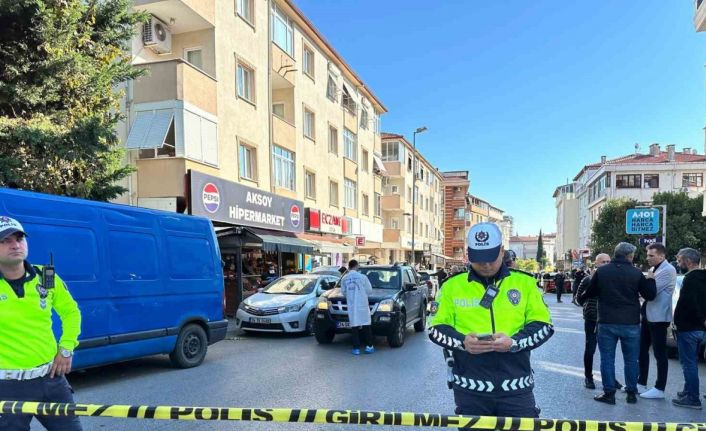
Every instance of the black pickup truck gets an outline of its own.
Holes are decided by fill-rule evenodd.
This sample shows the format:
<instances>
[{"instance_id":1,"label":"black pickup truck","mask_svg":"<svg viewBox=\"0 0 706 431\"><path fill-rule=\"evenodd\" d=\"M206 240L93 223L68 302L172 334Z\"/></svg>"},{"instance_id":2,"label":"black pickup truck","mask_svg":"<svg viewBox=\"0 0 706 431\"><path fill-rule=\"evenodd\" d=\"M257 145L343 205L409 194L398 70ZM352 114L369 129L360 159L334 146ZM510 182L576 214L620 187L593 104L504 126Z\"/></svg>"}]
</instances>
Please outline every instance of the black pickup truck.
<instances>
[{"instance_id":1,"label":"black pickup truck","mask_svg":"<svg viewBox=\"0 0 706 431\"><path fill-rule=\"evenodd\" d=\"M401 347L404 343L407 327L413 325L416 332L421 332L425 330L428 292L427 286L410 266L387 265L361 266L358 271L369 278L374 292L368 297L372 319L372 331L374 335L386 336L390 347ZM321 344L328 344L332 342L336 334L350 331L346 299L340 289L340 280L334 288L323 293L319 298L316 308L316 315L314 326L316 340Z\"/></svg>"}]
</instances>

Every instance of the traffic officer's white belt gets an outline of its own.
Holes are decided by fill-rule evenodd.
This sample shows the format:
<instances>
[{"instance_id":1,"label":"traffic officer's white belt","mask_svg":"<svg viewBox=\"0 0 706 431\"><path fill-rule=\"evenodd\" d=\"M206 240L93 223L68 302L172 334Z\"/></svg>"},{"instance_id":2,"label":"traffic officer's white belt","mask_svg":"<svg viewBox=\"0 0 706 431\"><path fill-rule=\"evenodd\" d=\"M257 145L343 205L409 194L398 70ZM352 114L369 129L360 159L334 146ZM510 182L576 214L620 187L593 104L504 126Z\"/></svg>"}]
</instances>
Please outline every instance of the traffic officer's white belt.
<instances>
[{"instance_id":1,"label":"traffic officer's white belt","mask_svg":"<svg viewBox=\"0 0 706 431\"><path fill-rule=\"evenodd\" d=\"M0 370L0 380L30 380L39 378L43 377L47 375L51 369L53 362L48 363L31 369L23 370Z\"/></svg>"},{"instance_id":2,"label":"traffic officer's white belt","mask_svg":"<svg viewBox=\"0 0 706 431\"><path fill-rule=\"evenodd\" d=\"M490 381L473 379L455 374L453 374L453 380L456 385L464 389L472 391L489 393L494 391L497 387ZM519 390L529 388L533 385L534 379L532 375L511 379L504 380L498 389L506 392L510 392Z\"/></svg>"}]
</instances>

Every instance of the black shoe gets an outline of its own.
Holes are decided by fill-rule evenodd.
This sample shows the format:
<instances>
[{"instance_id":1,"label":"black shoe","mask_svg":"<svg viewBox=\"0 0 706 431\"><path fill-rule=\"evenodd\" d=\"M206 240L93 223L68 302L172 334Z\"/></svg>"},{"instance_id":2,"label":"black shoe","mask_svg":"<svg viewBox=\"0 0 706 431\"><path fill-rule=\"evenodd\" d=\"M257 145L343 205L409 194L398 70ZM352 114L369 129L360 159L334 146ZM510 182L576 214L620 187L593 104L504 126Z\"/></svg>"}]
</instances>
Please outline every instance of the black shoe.
<instances>
[{"instance_id":1,"label":"black shoe","mask_svg":"<svg viewBox=\"0 0 706 431\"><path fill-rule=\"evenodd\" d=\"M592 378L585 378L584 386L589 389L596 389L595 383L594 382Z\"/></svg>"},{"instance_id":2,"label":"black shoe","mask_svg":"<svg viewBox=\"0 0 706 431\"><path fill-rule=\"evenodd\" d=\"M602 394L595 396L594 399L596 401L608 404L615 405L615 394L613 393L602 393Z\"/></svg>"},{"instance_id":3,"label":"black shoe","mask_svg":"<svg viewBox=\"0 0 706 431\"><path fill-rule=\"evenodd\" d=\"M702 409L702 404L700 400L692 400L687 396L679 398L672 400L672 404L676 406L689 408L696 409Z\"/></svg>"},{"instance_id":4,"label":"black shoe","mask_svg":"<svg viewBox=\"0 0 706 431\"><path fill-rule=\"evenodd\" d=\"M621 383L616 380L615 383L616 390L621 390L623 389L623 385Z\"/></svg>"},{"instance_id":5,"label":"black shoe","mask_svg":"<svg viewBox=\"0 0 706 431\"><path fill-rule=\"evenodd\" d=\"M634 392L628 392L627 395L627 403L630 404L636 404L637 402L637 394Z\"/></svg>"},{"instance_id":6,"label":"black shoe","mask_svg":"<svg viewBox=\"0 0 706 431\"><path fill-rule=\"evenodd\" d=\"M561 300L557 300L558 303L562 303L562 301Z\"/></svg>"},{"instance_id":7,"label":"black shoe","mask_svg":"<svg viewBox=\"0 0 706 431\"><path fill-rule=\"evenodd\" d=\"M684 398L687 394L687 392L685 391L679 391L677 394L677 398Z\"/></svg>"}]
</instances>

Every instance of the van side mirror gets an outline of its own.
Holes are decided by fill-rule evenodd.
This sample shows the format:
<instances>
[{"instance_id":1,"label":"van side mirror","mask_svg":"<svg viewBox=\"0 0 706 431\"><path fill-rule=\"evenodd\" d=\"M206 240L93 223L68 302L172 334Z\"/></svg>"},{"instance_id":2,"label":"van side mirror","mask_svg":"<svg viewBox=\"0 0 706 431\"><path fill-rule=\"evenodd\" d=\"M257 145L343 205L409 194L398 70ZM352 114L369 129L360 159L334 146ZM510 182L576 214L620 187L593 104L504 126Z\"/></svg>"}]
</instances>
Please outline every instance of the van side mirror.
<instances>
[{"instance_id":1,"label":"van side mirror","mask_svg":"<svg viewBox=\"0 0 706 431\"><path fill-rule=\"evenodd\" d=\"M328 285L327 290L334 289L336 286L337 282L335 281L331 281L326 284Z\"/></svg>"},{"instance_id":2,"label":"van side mirror","mask_svg":"<svg viewBox=\"0 0 706 431\"><path fill-rule=\"evenodd\" d=\"M407 291L413 291L417 289L417 285L414 283L406 283L404 286L404 290Z\"/></svg>"}]
</instances>

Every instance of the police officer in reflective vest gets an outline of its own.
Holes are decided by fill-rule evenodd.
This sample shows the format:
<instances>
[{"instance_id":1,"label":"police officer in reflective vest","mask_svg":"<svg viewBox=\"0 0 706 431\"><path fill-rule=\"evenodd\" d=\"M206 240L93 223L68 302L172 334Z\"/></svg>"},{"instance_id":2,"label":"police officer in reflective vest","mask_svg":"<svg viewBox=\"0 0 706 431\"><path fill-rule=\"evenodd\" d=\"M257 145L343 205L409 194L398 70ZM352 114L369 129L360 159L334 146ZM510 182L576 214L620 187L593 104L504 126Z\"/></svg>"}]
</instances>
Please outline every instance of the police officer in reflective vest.
<instances>
[{"instance_id":1,"label":"police officer in reflective vest","mask_svg":"<svg viewBox=\"0 0 706 431\"><path fill-rule=\"evenodd\" d=\"M549 311L536 284L534 277L522 271L507 268L503 260L502 232L494 223L480 223L473 226L468 233L468 251L471 268L469 272L459 274L447 280L437 300L431 307L433 315L429 335L432 341L452 353L453 360L450 378L455 400L457 414L537 418L539 413L533 394L534 378L530 364L530 351L546 342L554 333Z\"/></svg>"},{"instance_id":2,"label":"police officer in reflective vest","mask_svg":"<svg viewBox=\"0 0 706 431\"><path fill-rule=\"evenodd\" d=\"M22 225L12 218L0 216L0 400L32 401L73 403L72 390L64 376L71 370L73 351L78 344L77 338L80 332L81 317L79 309L62 280L54 274L51 267L32 266L27 262L28 248L25 231ZM81 425L77 417L36 416L48 431L81 431ZM0 419L0 431L29 431L32 415L1 414ZM62 322L61 338L57 343L52 330L52 310L56 311Z\"/></svg>"}]
</instances>

